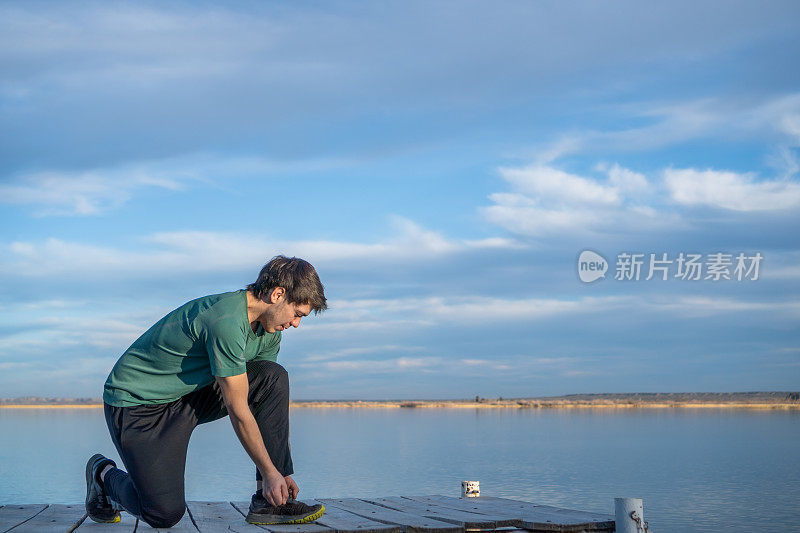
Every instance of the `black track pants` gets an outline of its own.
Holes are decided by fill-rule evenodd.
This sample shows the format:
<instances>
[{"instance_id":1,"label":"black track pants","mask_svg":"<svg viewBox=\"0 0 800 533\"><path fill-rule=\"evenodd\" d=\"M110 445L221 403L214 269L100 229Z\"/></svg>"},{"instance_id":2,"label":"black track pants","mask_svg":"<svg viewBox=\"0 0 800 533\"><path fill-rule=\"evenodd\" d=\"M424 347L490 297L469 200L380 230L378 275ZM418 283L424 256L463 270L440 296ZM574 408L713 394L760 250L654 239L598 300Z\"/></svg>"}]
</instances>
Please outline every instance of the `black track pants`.
<instances>
[{"instance_id":1,"label":"black track pants","mask_svg":"<svg viewBox=\"0 0 800 533\"><path fill-rule=\"evenodd\" d=\"M228 416L218 385L215 383L187 395L171 403L130 407L115 407L105 404L105 416L112 440L128 472L113 467L106 475L104 485L108 496L131 514L140 518L155 528L169 528L181 519L185 510L184 475L188 443L192 432L197 425ZM289 391L288 374L282 366L270 361L247 362L249 386L248 402L259 427L270 458L279 472L285 476L293 473L289 442ZM261 480L261 475L256 468L256 479Z\"/></svg>"}]
</instances>

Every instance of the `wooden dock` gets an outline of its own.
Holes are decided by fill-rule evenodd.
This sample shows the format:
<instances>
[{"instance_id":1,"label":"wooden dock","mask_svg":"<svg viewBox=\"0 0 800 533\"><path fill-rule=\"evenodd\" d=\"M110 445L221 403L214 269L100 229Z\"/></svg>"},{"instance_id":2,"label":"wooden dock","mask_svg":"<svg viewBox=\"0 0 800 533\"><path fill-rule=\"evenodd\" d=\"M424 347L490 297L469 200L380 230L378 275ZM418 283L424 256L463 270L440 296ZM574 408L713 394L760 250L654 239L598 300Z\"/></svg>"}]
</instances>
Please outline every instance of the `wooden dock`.
<instances>
[{"instance_id":1,"label":"wooden dock","mask_svg":"<svg viewBox=\"0 0 800 533\"><path fill-rule=\"evenodd\" d=\"M209 533L224 532L255 533L267 531L275 533L463 533L467 531L500 531L504 533L539 532L614 532L614 516L573 510L496 497L460 498L444 496L400 496L396 497L304 500L308 503L324 503L326 510L324 516L314 524L257 526L246 523L244 519L250 502L189 502L183 519L173 528L156 530L126 513L122 512L122 522L114 524L97 524L86 518L84 505L42 504L0 506L0 533L78 532L121 533L153 531L183 533Z\"/></svg>"}]
</instances>

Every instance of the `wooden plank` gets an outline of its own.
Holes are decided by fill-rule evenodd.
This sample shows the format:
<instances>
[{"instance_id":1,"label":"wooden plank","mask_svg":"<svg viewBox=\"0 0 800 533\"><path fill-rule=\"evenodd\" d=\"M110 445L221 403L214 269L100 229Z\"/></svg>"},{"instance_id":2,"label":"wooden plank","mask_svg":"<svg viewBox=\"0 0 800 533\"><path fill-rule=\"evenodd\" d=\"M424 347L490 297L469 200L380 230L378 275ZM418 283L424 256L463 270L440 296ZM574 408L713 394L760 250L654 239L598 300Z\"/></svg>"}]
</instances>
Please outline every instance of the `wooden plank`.
<instances>
[{"instance_id":1,"label":"wooden plank","mask_svg":"<svg viewBox=\"0 0 800 533\"><path fill-rule=\"evenodd\" d=\"M613 518L613 514L596 513L552 506L532 503L527 501L498 497L484 496L476 498L469 498L485 502L490 502L510 506L515 508L526 509L532 507L542 507L580 513L590 514L598 516L610 517Z\"/></svg>"},{"instance_id":2,"label":"wooden plank","mask_svg":"<svg viewBox=\"0 0 800 533\"><path fill-rule=\"evenodd\" d=\"M264 533L264 529L258 526L247 523L242 515L232 506L230 502L187 502L187 506L196 527L202 533L229 530L242 533L255 532Z\"/></svg>"},{"instance_id":3,"label":"wooden plank","mask_svg":"<svg viewBox=\"0 0 800 533\"><path fill-rule=\"evenodd\" d=\"M73 531L80 533L131 533L135 532L137 519L133 516L125 512L121 512L121 521L117 523L97 523L86 517Z\"/></svg>"},{"instance_id":4,"label":"wooden plank","mask_svg":"<svg viewBox=\"0 0 800 533\"><path fill-rule=\"evenodd\" d=\"M372 520L389 524L396 524L401 526L406 533L462 533L465 529L461 526L411 513L404 512L356 499L319 499L327 506L336 507Z\"/></svg>"},{"instance_id":5,"label":"wooden plank","mask_svg":"<svg viewBox=\"0 0 800 533\"><path fill-rule=\"evenodd\" d=\"M334 529L313 522L304 524L267 525L259 526L260 528L277 533L334 533ZM231 502L234 507L244 517L246 517L251 502Z\"/></svg>"},{"instance_id":6,"label":"wooden plank","mask_svg":"<svg viewBox=\"0 0 800 533\"><path fill-rule=\"evenodd\" d=\"M402 496L401 498L437 507L477 514L483 516L487 519L496 521L499 527L517 527L521 525L520 513L516 511L512 512L502 512L496 509L487 509L483 506L474 505L470 502L476 498L456 498L437 495L431 496Z\"/></svg>"},{"instance_id":7,"label":"wooden plank","mask_svg":"<svg viewBox=\"0 0 800 533\"><path fill-rule=\"evenodd\" d=\"M389 506L401 511L412 512L454 524L459 524L468 529L496 529L500 527L519 526L520 519L511 518L507 515L496 514L492 515L481 514L443 506L430 502L416 500L409 497L394 496L389 498L367 499L376 503Z\"/></svg>"},{"instance_id":8,"label":"wooden plank","mask_svg":"<svg viewBox=\"0 0 800 533\"><path fill-rule=\"evenodd\" d=\"M30 519L14 528L12 533L21 533L54 532L63 533L72 529L78 524L83 521L85 514L85 505L73 505L51 504L45 509Z\"/></svg>"},{"instance_id":9,"label":"wooden plank","mask_svg":"<svg viewBox=\"0 0 800 533\"><path fill-rule=\"evenodd\" d=\"M604 514L579 511L515 500L482 496L477 498L459 498L443 496L428 496L419 498L441 505L486 514L498 513L506 514L510 517L521 518L521 528L548 531L560 531L601 530L613 528L613 516Z\"/></svg>"},{"instance_id":10,"label":"wooden plank","mask_svg":"<svg viewBox=\"0 0 800 533\"><path fill-rule=\"evenodd\" d=\"M490 503L490 497L466 498L460 498L438 495L432 496L423 496L417 497L405 496L406 498L429 502L439 505L456 508L482 514L496 513L519 515L527 509L534 509L538 511L548 511L555 512L565 510L563 508L515 500L508 500L513 504L509 505L503 502L498 502Z\"/></svg>"},{"instance_id":11,"label":"wooden plank","mask_svg":"<svg viewBox=\"0 0 800 533\"><path fill-rule=\"evenodd\" d=\"M333 529L338 533L400 533L402 529L399 525L391 524L386 524L374 521L333 506L326 506L325 513L317 522ZM318 503L325 503L315 500L305 501L310 505L314 505Z\"/></svg>"},{"instance_id":12,"label":"wooden plank","mask_svg":"<svg viewBox=\"0 0 800 533\"><path fill-rule=\"evenodd\" d=\"M510 528L506 529L499 529L503 533L552 533L555 531L563 531L556 529L529 529ZM614 527L609 529L570 529L568 533L614 533Z\"/></svg>"},{"instance_id":13,"label":"wooden plank","mask_svg":"<svg viewBox=\"0 0 800 533\"><path fill-rule=\"evenodd\" d=\"M0 509L0 533L4 533L32 518L37 514L43 511L47 506L47 504L31 504L27 505L6 505Z\"/></svg>"},{"instance_id":14,"label":"wooden plank","mask_svg":"<svg viewBox=\"0 0 800 533\"><path fill-rule=\"evenodd\" d=\"M613 518L610 526L605 522L585 521L585 517L577 521L569 522L569 517L564 514L572 511L567 509L513 500L507 500L513 505L508 505L504 502L490 502L488 497L470 498L459 498L443 496L422 496L409 498L436 503L441 505L488 515L500 513L507 516L521 519L521 527L535 531L602 531L613 527Z\"/></svg>"},{"instance_id":15,"label":"wooden plank","mask_svg":"<svg viewBox=\"0 0 800 533\"><path fill-rule=\"evenodd\" d=\"M501 505L508 506L513 509L519 509L523 511L523 520L522 527L527 527L534 524L537 516L553 516L554 518L546 521L560 524L564 526L581 526L585 528L593 526L597 529L606 529L614 526L614 516L610 514L597 513L549 506L538 505L528 502L495 497L484 497L488 505Z\"/></svg>"},{"instance_id":16,"label":"wooden plank","mask_svg":"<svg viewBox=\"0 0 800 533\"><path fill-rule=\"evenodd\" d=\"M439 520L458 525L468 529L480 529L493 530L498 527L496 521L484 515L442 507L438 507L424 502L420 502L399 497L387 497L383 498L366 498L363 500L388 507L401 511Z\"/></svg>"},{"instance_id":17,"label":"wooden plank","mask_svg":"<svg viewBox=\"0 0 800 533\"><path fill-rule=\"evenodd\" d=\"M211 533L217 531L291 533L445 533L460 533L467 529L487 529L500 526L505 521L521 521L523 531L551 532L556 531L613 531L613 515L574 510L522 501L487 496L465 499L443 496L406 496L368 499L328 499L307 502L311 504L322 503L326 505L326 513L317 523L289 525L255 526L244 521L250 502L190 502L189 510L174 528L156 530L139 521L140 532L153 531L184 533ZM84 505L56 505L37 504L33 505L0 505L0 533L18 533L60 531L84 533L91 530L101 533L132 533L137 519L123 512L123 522L114 524L98 524L84 517ZM520 529L505 528L501 533L521 533Z\"/></svg>"},{"instance_id":18,"label":"wooden plank","mask_svg":"<svg viewBox=\"0 0 800 533\"><path fill-rule=\"evenodd\" d=\"M151 532L168 533L197 533L198 531L192 522L189 512L185 512L183 516L179 522L170 528L152 528L144 521L140 519L135 533Z\"/></svg>"},{"instance_id":19,"label":"wooden plank","mask_svg":"<svg viewBox=\"0 0 800 533\"><path fill-rule=\"evenodd\" d=\"M489 510L482 506L471 503L477 498L458 498L434 495L428 496L402 496L407 499L439 506L487 516L499 516L505 519L519 519L519 512L510 513L508 512L500 513L496 510Z\"/></svg>"}]
</instances>

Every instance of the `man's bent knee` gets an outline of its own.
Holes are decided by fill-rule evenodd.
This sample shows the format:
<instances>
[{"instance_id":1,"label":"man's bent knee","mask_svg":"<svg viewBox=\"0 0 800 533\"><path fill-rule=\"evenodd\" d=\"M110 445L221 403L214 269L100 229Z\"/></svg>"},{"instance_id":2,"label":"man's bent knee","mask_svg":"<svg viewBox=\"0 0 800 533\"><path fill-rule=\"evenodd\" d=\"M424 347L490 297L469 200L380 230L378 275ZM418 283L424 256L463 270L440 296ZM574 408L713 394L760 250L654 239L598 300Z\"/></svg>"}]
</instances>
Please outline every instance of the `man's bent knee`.
<instances>
[{"instance_id":1,"label":"man's bent knee","mask_svg":"<svg viewBox=\"0 0 800 533\"><path fill-rule=\"evenodd\" d=\"M275 390L288 392L289 386L288 371L281 365L272 361L252 361L247 363L247 370L248 378L252 386L256 383L266 385Z\"/></svg>"},{"instance_id":2,"label":"man's bent knee","mask_svg":"<svg viewBox=\"0 0 800 533\"><path fill-rule=\"evenodd\" d=\"M183 516L186 510L185 506L178 508L179 507L160 509L155 509L143 510L141 518L150 526L157 529L170 528L177 524Z\"/></svg>"},{"instance_id":3,"label":"man's bent knee","mask_svg":"<svg viewBox=\"0 0 800 533\"><path fill-rule=\"evenodd\" d=\"M278 378L284 377L288 378L288 373L284 367L277 362L265 360L259 360L255 361L250 361L246 363L247 373L250 374L263 374L272 375Z\"/></svg>"}]
</instances>

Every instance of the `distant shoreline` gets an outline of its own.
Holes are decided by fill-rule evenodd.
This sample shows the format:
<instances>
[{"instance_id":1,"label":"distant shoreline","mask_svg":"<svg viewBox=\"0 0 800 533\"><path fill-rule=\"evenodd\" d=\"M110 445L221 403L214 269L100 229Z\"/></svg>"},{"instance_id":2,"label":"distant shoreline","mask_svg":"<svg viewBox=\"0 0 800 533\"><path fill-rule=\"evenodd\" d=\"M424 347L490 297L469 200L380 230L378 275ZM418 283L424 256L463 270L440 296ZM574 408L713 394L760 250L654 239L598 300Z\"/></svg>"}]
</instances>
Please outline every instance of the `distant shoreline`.
<instances>
[{"instance_id":1,"label":"distant shoreline","mask_svg":"<svg viewBox=\"0 0 800 533\"><path fill-rule=\"evenodd\" d=\"M800 392L742 392L738 393L681 393L575 394L562 396L506 399L502 398L493 399L477 397L471 400L326 400L294 401L290 404L292 408L327 408L350 409L356 408L379 409L412 408L463 409L710 409L800 410ZM91 398L66 398L62 399L46 398L17 398L13 399L0 399L0 408L19 409L89 409L102 407L102 400Z\"/></svg>"}]
</instances>

